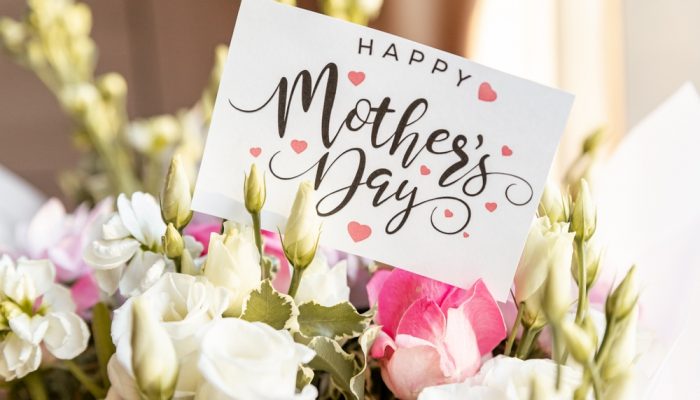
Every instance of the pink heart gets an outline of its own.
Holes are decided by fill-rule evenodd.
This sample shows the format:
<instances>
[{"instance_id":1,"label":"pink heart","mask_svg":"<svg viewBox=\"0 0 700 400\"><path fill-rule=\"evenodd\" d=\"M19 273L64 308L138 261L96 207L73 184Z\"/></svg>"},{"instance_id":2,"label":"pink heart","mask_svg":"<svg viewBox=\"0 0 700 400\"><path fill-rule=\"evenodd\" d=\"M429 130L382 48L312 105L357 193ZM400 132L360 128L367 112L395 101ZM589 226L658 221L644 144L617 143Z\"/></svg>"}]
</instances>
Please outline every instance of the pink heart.
<instances>
[{"instance_id":1,"label":"pink heart","mask_svg":"<svg viewBox=\"0 0 700 400\"><path fill-rule=\"evenodd\" d=\"M468 238L470 236L469 233L465 232L464 231L462 235L464 239L465 238Z\"/></svg>"},{"instance_id":2,"label":"pink heart","mask_svg":"<svg viewBox=\"0 0 700 400\"><path fill-rule=\"evenodd\" d=\"M249 151L252 156L257 158L261 153L262 151L263 150L259 147L251 147L249 150Z\"/></svg>"},{"instance_id":3,"label":"pink heart","mask_svg":"<svg viewBox=\"0 0 700 400\"><path fill-rule=\"evenodd\" d=\"M512 155L513 153L512 149L510 149L507 145L503 145L501 151L503 156L508 157Z\"/></svg>"},{"instance_id":4,"label":"pink heart","mask_svg":"<svg viewBox=\"0 0 700 400\"><path fill-rule=\"evenodd\" d=\"M431 172L430 168L429 168L425 165L421 165L420 170L421 175L423 175L425 176L430 174Z\"/></svg>"},{"instance_id":5,"label":"pink heart","mask_svg":"<svg viewBox=\"0 0 700 400\"><path fill-rule=\"evenodd\" d=\"M370 226L361 224L355 221L351 221L347 227L348 232L352 240L357 243L366 239L372 234L372 230Z\"/></svg>"},{"instance_id":6,"label":"pink heart","mask_svg":"<svg viewBox=\"0 0 700 400\"><path fill-rule=\"evenodd\" d=\"M492 88L488 82L484 82L479 86L478 95L479 100L487 102L494 102L497 98L497 93Z\"/></svg>"},{"instance_id":7,"label":"pink heart","mask_svg":"<svg viewBox=\"0 0 700 400\"><path fill-rule=\"evenodd\" d=\"M365 79L365 73L360 71L350 71L348 74L348 78L354 86L357 86L361 84Z\"/></svg>"},{"instance_id":8,"label":"pink heart","mask_svg":"<svg viewBox=\"0 0 700 400\"><path fill-rule=\"evenodd\" d=\"M444 216L447 218L452 218L454 214L453 213L451 210L447 209L445 209L444 212Z\"/></svg>"},{"instance_id":9,"label":"pink heart","mask_svg":"<svg viewBox=\"0 0 700 400\"><path fill-rule=\"evenodd\" d=\"M485 202L485 207L489 212L493 212L495 211L497 207L497 203L493 202L487 202L486 204Z\"/></svg>"},{"instance_id":10,"label":"pink heart","mask_svg":"<svg viewBox=\"0 0 700 400\"><path fill-rule=\"evenodd\" d=\"M298 154L299 154L306 150L308 144L306 141L302 140L292 140L291 142L291 146L294 151Z\"/></svg>"}]
</instances>

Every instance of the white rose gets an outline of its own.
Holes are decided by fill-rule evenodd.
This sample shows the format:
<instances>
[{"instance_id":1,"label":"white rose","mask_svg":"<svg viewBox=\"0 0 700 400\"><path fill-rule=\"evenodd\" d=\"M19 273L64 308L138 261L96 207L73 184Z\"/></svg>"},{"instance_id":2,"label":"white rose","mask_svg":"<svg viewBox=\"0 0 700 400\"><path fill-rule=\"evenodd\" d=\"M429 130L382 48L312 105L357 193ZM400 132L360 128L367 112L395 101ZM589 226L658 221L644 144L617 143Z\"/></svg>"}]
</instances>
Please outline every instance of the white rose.
<instances>
[{"instance_id":1,"label":"white rose","mask_svg":"<svg viewBox=\"0 0 700 400\"><path fill-rule=\"evenodd\" d=\"M324 306L330 307L339 303L349 301L350 289L347 284L347 262L343 260L331 268L328 264L326 257L320 252L318 252L312 263L308 266L303 275L297 292L295 298L296 303L300 304L305 302L314 301Z\"/></svg>"},{"instance_id":2,"label":"white rose","mask_svg":"<svg viewBox=\"0 0 700 400\"><path fill-rule=\"evenodd\" d=\"M537 359L523 360L503 356L499 356L485 362L482 366L478 374L461 383L430 387L423 389L417 400L453 400L476 399L521 400L531 399L530 392L534 381L537 380L537 387L544 389L549 393L548 399L573 399L573 393L580 383L581 377L580 371L567 366L562 366L562 371L560 390L555 392L556 383L557 365L550 359Z\"/></svg>"},{"instance_id":3,"label":"white rose","mask_svg":"<svg viewBox=\"0 0 700 400\"><path fill-rule=\"evenodd\" d=\"M176 395L192 394L197 387L198 375L186 365L196 361L196 352L200 345L200 337L210 321L221 316L228 303L226 292L215 288L207 282L190 275L174 273L166 273L160 279L141 295L128 300L115 312L112 327L112 338L116 346L116 357L121 367L133 378L131 362L132 358L131 335L133 321L131 308L135 299L140 298L150 305L155 316L160 322L172 341L180 363L185 367L179 368L181 372L176 389Z\"/></svg>"},{"instance_id":4,"label":"white rose","mask_svg":"<svg viewBox=\"0 0 700 400\"><path fill-rule=\"evenodd\" d=\"M225 225L224 234L211 234L208 253L204 269L204 274L211 283L228 291L230 302L226 314L232 316L239 316L242 311L242 305L249 293L259 286L261 277L260 258L254 239L252 229L228 222Z\"/></svg>"},{"instance_id":5,"label":"white rose","mask_svg":"<svg viewBox=\"0 0 700 400\"><path fill-rule=\"evenodd\" d=\"M253 323L235 318L224 318L213 323L203 338L198 367L205 381L196 397L200 399L246 399L269 400L314 399L317 394L315 388L309 384L301 393L296 393L296 377L299 364L310 362L315 354L312 350L294 341L288 331L278 331L263 323Z\"/></svg>"}]
</instances>

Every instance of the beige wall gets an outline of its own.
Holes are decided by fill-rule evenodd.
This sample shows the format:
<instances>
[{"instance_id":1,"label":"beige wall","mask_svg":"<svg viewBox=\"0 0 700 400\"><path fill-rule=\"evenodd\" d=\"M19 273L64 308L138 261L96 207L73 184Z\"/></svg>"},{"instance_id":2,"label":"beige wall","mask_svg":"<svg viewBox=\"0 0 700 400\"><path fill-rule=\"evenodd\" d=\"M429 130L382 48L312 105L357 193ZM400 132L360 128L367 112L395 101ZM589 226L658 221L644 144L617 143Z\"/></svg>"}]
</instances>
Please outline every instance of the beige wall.
<instances>
[{"instance_id":1,"label":"beige wall","mask_svg":"<svg viewBox=\"0 0 700 400\"><path fill-rule=\"evenodd\" d=\"M690 80L700 89L700 0L624 0L625 12L627 118L630 128L678 88L684 82Z\"/></svg>"}]
</instances>

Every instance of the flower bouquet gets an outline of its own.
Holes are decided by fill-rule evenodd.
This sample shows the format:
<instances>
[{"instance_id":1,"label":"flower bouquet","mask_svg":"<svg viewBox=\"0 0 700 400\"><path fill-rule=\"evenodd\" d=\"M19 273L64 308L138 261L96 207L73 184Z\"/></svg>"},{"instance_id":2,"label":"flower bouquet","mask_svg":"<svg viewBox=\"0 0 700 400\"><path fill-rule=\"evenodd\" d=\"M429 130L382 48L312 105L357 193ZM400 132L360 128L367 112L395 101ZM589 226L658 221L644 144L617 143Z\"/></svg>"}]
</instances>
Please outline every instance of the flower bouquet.
<instances>
[{"instance_id":1,"label":"flower bouquet","mask_svg":"<svg viewBox=\"0 0 700 400\"><path fill-rule=\"evenodd\" d=\"M210 399L502 399L634 399L638 296L634 267L616 285L598 284L601 254L595 236L597 217L587 181L577 179L567 192L550 185L544 193L513 282L512 301L498 304L480 279L465 290L399 269L318 247L323 225L316 212L313 185L301 183L283 233L261 230L261 218L267 195L265 178L254 163L246 173L243 194L249 219L243 223L208 218L191 212L192 182L221 67L215 67L211 85L196 106L179 114L130 122L124 117L125 83L116 73L94 78L94 43L89 39L90 15L88 7L68 1L33 0L24 21L0 20L1 42L13 57L36 73L56 95L76 126L76 136L87 151L81 168L63 177L64 187L84 204L69 214L58 200L50 200L16 233L17 241L0 245L0 374L5 398ZM329 0L324 7L364 23L377 7L350 0L345 8Z\"/></svg>"}]
</instances>

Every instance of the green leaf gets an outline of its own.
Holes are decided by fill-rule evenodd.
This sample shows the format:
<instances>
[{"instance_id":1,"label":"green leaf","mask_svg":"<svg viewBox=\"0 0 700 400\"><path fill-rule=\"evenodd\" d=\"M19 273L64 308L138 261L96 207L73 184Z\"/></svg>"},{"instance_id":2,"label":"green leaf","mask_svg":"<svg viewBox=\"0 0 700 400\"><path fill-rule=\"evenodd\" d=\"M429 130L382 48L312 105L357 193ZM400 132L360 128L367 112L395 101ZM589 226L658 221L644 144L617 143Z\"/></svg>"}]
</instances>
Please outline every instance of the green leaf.
<instances>
[{"instance_id":1,"label":"green leaf","mask_svg":"<svg viewBox=\"0 0 700 400\"><path fill-rule=\"evenodd\" d=\"M286 329L293 325L294 321L298 314L298 310L290 296L277 292L272 286L270 280L263 280L259 288L251 292L243 307L243 313L240 318L250 322L263 322L278 330Z\"/></svg>"},{"instance_id":2,"label":"green leaf","mask_svg":"<svg viewBox=\"0 0 700 400\"><path fill-rule=\"evenodd\" d=\"M345 352L339 344L335 340L325 337L314 337L309 343L308 347L315 351L316 355L308 365L315 370L319 370L329 373L334 382L341 390L349 400L361 400L355 396L350 388L350 382L355 372L355 365L354 356Z\"/></svg>"},{"instance_id":3,"label":"green leaf","mask_svg":"<svg viewBox=\"0 0 700 400\"><path fill-rule=\"evenodd\" d=\"M312 369L303 365L300 365L297 373L296 382L296 386L297 390L302 390L306 386L312 382L314 375L314 373Z\"/></svg>"},{"instance_id":4,"label":"green leaf","mask_svg":"<svg viewBox=\"0 0 700 400\"><path fill-rule=\"evenodd\" d=\"M308 337L320 336L337 339L350 338L359 336L368 326L370 318L359 314L355 308L348 302L340 303L330 307L323 306L313 301L299 305L299 314L298 318L299 330L302 334Z\"/></svg>"},{"instance_id":5,"label":"green leaf","mask_svg":"<svg viewBox=\"0 0 700 400\"><path fill-rule=\"evenodd\" d=\"M367 367L369 350L374 342L381 329L381 326L373 326L365 331L358 340L362 353L360 363L349 383L350 390L355 397L360 400L364 399L365 381L365 371Z\"/></svg>"}]
</instances>

